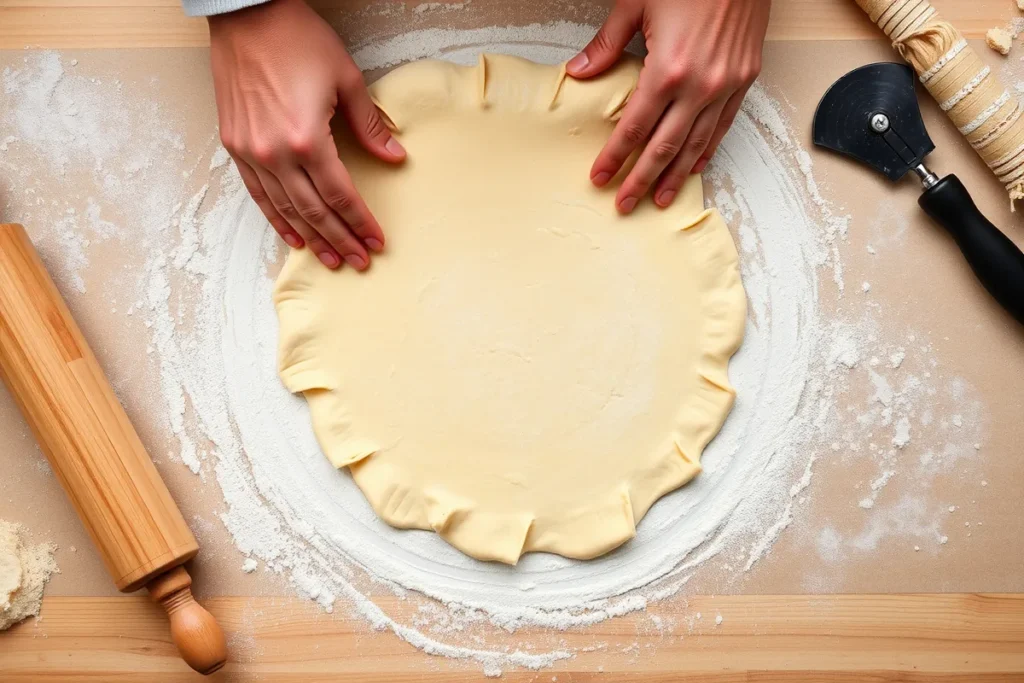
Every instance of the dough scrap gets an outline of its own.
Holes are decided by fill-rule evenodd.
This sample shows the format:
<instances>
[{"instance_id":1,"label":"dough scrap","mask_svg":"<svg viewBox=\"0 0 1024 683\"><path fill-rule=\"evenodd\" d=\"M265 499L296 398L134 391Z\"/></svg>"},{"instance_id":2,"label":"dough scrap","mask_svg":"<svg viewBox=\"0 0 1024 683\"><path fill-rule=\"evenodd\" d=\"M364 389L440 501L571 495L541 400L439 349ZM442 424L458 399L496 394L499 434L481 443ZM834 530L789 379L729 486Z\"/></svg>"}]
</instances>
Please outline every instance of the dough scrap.
<instances>
[{"instance_id":1,"label":"dough scrap","mask_svg":"<svg viewBox=\"0 0 1024 683\"><path fill-rule=\"evenodd\" d=\"M25 543L25 530L17 524L0 519L0 632L7 629L28 617L39 615L45 586L52 573L59 571L53 556L56 550L56 545L45 543L30 546Z\"/></svg>"},{"instance_id":2,"label":"dough scrap","mask_svg":"<svg viewBox=\"0 0 1024 683\"><path fill-rule=\"evenodd\" d=\"M1004 28L992 28L987 31L985 37L987 46L1002 55L1008 55L1012 47L1014 34Z\"/></svg>"},{"instance_id":3,"label":"dough scrap","mask_svg":"<svg viewBox=\"0 0 1024 683\"><path fill-rule=\"evenodd\" d=\"M11 524L0 521L0 613L10 610L12 597L22 584L22 569L18 554L18 550L20 543L17 532L17 528Z\"/></svg>"},{"instance_id":4,"label":"dough scrap","mask_svg":"<svg viewBox=\"0 0 1024 683\"><path fill-rule=\"evenodd\" d=\"M399 67L370 87L374 98L410 155L399 168L375 160L339 131L339 151L368 205L384 228L389 243L367 274L322 268L309 249L292 250L274 288L280 326L279 373L288 390L306 397L318 442L335 467L347 467L377 514L394 527L432 530L470 557L515 564L523 552L544 551L584 560L604 554L635 536L635 525L658 498L699 474L701 453L720 428L735 399L726 369L743 336L746 307L734 243L718 212L704 209L701 179L690 177L673 206L662 211L645 199L629 218L616 214L613 198L621 176L601 190L591 186L587 172L637 83L640 62L626 60L599 78L576 82L559 66L540 65L514 57L486 54L474 68L427 60Z\"/></svg>"}]
</instances>

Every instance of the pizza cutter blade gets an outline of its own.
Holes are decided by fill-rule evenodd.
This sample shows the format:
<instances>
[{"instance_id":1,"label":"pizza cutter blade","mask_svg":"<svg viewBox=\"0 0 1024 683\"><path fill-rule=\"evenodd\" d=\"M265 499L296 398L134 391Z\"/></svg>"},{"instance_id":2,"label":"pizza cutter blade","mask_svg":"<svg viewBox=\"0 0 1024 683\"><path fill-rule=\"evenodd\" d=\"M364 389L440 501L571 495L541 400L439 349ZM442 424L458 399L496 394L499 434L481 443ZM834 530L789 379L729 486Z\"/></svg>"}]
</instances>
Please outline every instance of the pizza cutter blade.
<instances>
[{"instance_id":1,"label":"pizza cutter blade","mask_svg":"<svg viewBox=\"0 0 1024 683\"><path fill-rule=\"evenodd\" d=\"M928 169L923 160L935 147L925 128L916 96L914 72L908 65L893 63L878 63L860 67L848 73L831 86L819 104L814 117L812 135L814 143L852 158L876 170L895 183L912 170L922 182L923 193L917 202L927 214L950 233L977 277L996 300L1017 320L1024 324L1024 253L981 214L961 181L953 174L940 178Z\"/></svg>"}]
</instances>

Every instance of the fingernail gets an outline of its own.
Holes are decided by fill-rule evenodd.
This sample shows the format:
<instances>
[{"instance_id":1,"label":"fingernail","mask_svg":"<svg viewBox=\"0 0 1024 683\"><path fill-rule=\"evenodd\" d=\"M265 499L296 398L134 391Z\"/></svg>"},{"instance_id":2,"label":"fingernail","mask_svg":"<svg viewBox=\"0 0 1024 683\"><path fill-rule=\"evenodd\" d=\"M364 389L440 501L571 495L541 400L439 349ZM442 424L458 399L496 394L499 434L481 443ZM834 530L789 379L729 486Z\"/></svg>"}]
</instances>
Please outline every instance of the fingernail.
<instances>
[{"instance_id":1,"label":"fingernail","mask_svg":"<svg viewBox=\"0 0 1024 683\"><path fill-rule=\"evenodd\" d=\"M303 247L303 242L299 236L291 233L288 233L283 236L284 241L292 248L297 249Z\"/></svg>"},{"instance_id":2,"label":"fingernail","mask_svg":"<svg viewBox=\"0 0 1024 683\"><path fill-rule=\"evenodd\" d=\"M318 255L319 260L328 268L333 269L339 266L340 264L338 257L332 253L328 252L323 252Z\"/></svg>"},{"instance_id":3,"label":"fingernail","mask_svg":"<svg viewBox=\"0 0 1024 683\"><path fill-rule=\"evenodd\" d=\"M355 254L349 254L345 256L346 263L350 266L357 269L361 269L365 267L366 263L362 258Z\"/></svg>"},{"instance_id":4,"label":"fingernail","mask_svg":"<svg viewBox=\"0 0 1024 683\"><path fill-rule=\"evenodd\" d=\"M605 172L601 172L593 176L592 181L596 186L601 187L608 183L611 177L609 173Z\"/></svg>"},{"instance_id":5,"label":"fingernail","mask_svg":"<svg viewBox=\"0 0 1024 683\"><path fill-rule=\"evenodd\" d=\"M632 211L635 207L637 205L638 199L634 197L628 197L619 204L620 208L624 213L628 213Z\"/></svg>"},{"instance_id":6,"label":"fingernail","mask_svg":"<svg viewBox=\"0 0 1024 683\"><path fill-rule=\"evenodd\" d=\"M666 190L661 192L658 196L658 203L662 206L668 206L672 201L676 195L676 190Z\"/></svg>"},{"instance_id":7,"label":"fingernail","mask_svg":"<svg viewBox=\"0 0 1024 683\"><path fill-rule=\"evenodd\" d=\"M395 156L402 156L405 154L405 150L395 137L390 137L385 146L385 149L391 154Z\"/></svg>"},{"instance_id":8,"label":"fingernail","mask_svg":"<svg viewBox=\"0 0 1024 683\"><path fill-rule=\"evenodd\" d=\"M577 72L581 71L587 67L589 63L589 59L585 53L580 53L569 61L566 66L568 70Z\"/></svg>"},{"instance_id":9,"label":"fingernail","mask_svg":"<svg viewBox=\"0 0 1024 683\"><path fill-rule=\"evenodd\" d=\"M707 165L709 160L705 158L700 158L693 167L691 174L696 174L702 172Z\"/></svg>"},{"instance_id":10,"label":"fingernail","mask_svg":"<svg viewBox=\"0 0 1024 683\"><path fill-rule=\"evenodd\" d=\"M372 250L379 253L383 250L383 244L378 240L374 238L369 238L365 240L365 244Z\"/></svg>"}]
</instances>

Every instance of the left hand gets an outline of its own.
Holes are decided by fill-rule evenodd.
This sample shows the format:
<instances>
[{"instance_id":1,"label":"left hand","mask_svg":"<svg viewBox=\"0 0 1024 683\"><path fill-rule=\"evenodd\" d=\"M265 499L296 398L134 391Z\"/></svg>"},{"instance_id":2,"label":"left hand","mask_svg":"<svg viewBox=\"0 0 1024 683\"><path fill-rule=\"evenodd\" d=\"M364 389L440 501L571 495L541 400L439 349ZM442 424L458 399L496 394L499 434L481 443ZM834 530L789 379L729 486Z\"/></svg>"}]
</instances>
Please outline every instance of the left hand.
<instances>
[{"instance_id":1,"label":"left hand","mask_svg":"<svg viewBox=\"0 0 1024 683\"><path fill-rule=\"evenodd\" d=\"M746 92L760 72L762 47L769 17L770 0L617 0L608 19L585 49L567 64L567 73L576 78L589 78L604 72L616 62L638 29L643 32L648 52L637 86L611 136L590 170L591 181L599 187L608 183L636 149L645 147L620 188L615 199L619 212L629 214L653 186L656 205L669 206L689 174L702 172L735 118Z\"/></svg>"}]
</instances>

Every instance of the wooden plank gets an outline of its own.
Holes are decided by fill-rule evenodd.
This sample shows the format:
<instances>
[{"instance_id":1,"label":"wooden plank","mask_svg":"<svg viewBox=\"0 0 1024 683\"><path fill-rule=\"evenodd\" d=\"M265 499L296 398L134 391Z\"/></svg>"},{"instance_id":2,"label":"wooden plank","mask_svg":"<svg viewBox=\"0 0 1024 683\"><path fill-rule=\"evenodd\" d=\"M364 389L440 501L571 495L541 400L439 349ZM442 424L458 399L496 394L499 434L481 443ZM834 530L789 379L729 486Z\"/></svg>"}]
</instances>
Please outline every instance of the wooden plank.
<instances>
[{"instance_id":1,"label":"wooden plank","mask_svg":"<svg viewBox=\"0 0 1024 683\"><path fill-rule=\"evenodd\" d=\"M575 649L606 642L603 651L581 654L540 672L506 670L502 681L569 680L576 682L618 680L726 683L753 681L1024 681L1024 594L895 594L883 595L695 596L651 607L665 620L677 620L674 634L650 633L650 622L641 616L607 621L585 630L558 633L556 639ZM411 680L452 682L482 680L481 665L426 655L389 633L374 633L364 620L338 612L328 615L310 602L288 597L221 597L205 601L227 631L233 657L217 680L282 682L323 680L380 683ZM23 623L0 637L0 679L6 682L100 680L109 683L203 681L179 660L158 608L142 597L46 597L41 621ZM403 609L397 597L379 600L388 611ZM685 625L699 611L704 617L689 631ZM510 636L513 645L523 636Z\"/></svg>"},{"instance_id":2,"label":"wooden plank","mask_svg":"<svg viewBox=\"0 0 1024 683\"><path fill-rule=\"evenodd\" d=\"M54 48L173 47L201 47L209 43L204 19L185 17L177 0L0 0L0 49L20 49L26 46ZM881 38L878 30L864 18L852 0L774 0L769 40L856 40ZM988 28L1004 25L1019 14L1008 0L933 0L944 16L955 24L970 38L980 38ZM322 10L343 10L353 8L352 0L319 0L311 4ZM414 0L407 0L406 4L413 7L421 3Z\"/></svg>"},{"instance_id":3,"label":"wooden plank","mask_svg":"<svg viewBox=\"0 0 1024 683\"><path fill-rule=\"evenodd\" d=\"M209 43L205 20L185 17L179 7L156 7L94 8L73 6L61 8L0 7L0 49L41 48L93 48L202 47Z\"/></svg>"}]
</instances>

